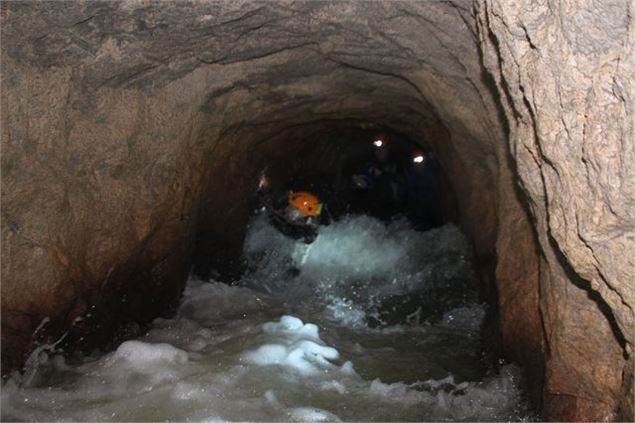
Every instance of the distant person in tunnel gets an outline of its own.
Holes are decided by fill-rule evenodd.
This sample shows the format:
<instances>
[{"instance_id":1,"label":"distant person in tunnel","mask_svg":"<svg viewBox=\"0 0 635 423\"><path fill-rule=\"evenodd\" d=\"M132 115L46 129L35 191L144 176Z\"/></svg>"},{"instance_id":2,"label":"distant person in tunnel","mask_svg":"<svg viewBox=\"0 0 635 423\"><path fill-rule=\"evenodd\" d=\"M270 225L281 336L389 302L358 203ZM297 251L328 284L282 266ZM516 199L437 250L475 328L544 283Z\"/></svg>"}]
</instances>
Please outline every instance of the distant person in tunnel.
<instances>
[{"instance_id":1,"label":"distant person in tunnel","mask_svg":"<svg viewBox=\"0 0 635 423\"><path fill-rule=\"evenodd\" d=\"M439 181L438 171L439 173L438 165L432 154L419 149L415 149L411 152L409 162L405 170L405 178L404 201L407 214L417 230L426 230L441 225Z\"/></svg>"},{"instance_id":2,"label":"distant person in tunnel","mask_svg":"<svg viewBox=\"0 0 635 423\"><path fill-rule=\"evenodd\" d=\"M328 218L324 205L315 194L307 191L287 191L286 195L274 194L269 188L266 176L262 175L259 184L257 192L259 203L266 211L271 222L280 232L289 237L295 239L301 239L306 243L312 243L317 236L317 231L320 224L328 223Z\"/></svg>"},{"instance_id":3,"label":"distant person in tunnel","mask_svg":"<svg viewBox=\"0 0 635 423\"><path fill-rule=\"evenodd\" d=\"M384 220L390 220L399 210L401 205L404 180L401 166L387 134L382 132L375 134L372 140L373 157L360 169L352 175L351 209L355 212L367 213Z\"/></svg>"}]
</instances>

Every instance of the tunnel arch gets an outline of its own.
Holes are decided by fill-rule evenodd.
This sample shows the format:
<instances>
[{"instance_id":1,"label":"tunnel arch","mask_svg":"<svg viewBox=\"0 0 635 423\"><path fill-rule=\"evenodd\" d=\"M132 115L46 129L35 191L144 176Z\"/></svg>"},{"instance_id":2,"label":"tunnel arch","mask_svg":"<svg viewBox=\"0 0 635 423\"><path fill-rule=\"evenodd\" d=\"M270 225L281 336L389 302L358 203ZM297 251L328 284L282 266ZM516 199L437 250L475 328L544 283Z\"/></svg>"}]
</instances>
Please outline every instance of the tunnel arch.
<instances>
[{"instance_id":1,"label":"tunnel arch","mask_svg":"<svg viewBox=\"0 0 635 423\"><path fill-rule=\"evenodd\" d=\"M277 183L277 190L290 189L292 181L321 175L327 179L342 172L346 162L358 156L358 160L367 149L369 136L378 131L387 131L394 137L400 137L402 143L412 143L412 148L417 144L404 134L398 133L388 126L349 117L344 114L338 118L321 119L304 123L294 123L285 129L279 129L280 122L260 128L262 132L241 129L235 138L250 140L237 147L248 151L244 153L228 153L228 159L237 161L233 174L223 167L218 170L233 188L228 190L214 184L209 187L210 191L205 195L201 213L197 255L194 271L200 271L199 275L210 276L213 267L216 275L229 281L239 277L244 269L240 265L244 236L248 221L256 207L256 188L262 174ZM458 222L459 216L456 197L449 177L441 165L440 174L445 193L442 197L442 207L448 220ZM238 204L237 210L227 215L218 204ZM432 148L421 141L418 145ZM363 133L366 138L360 139ZM219 221L227 223L219 225ZM244 132L249 134L246 139Z\"/></svg>"},{"instance_id":2,"label":"tunnel arch","mask_svg":"<svg viewBox=\"0 0 635 423\"><path fill-rule=\"evenodd\" d=\"M210 208L210 200L247 189L244 159L254 145L269 139L263 148L277 149L296 131L317 120L368 121L396 129L415 140L425 134L454 183L461 224L474 241L484 277L498 290L503 344L507 354L528 367L535 398L553 418L617 418L632 414L632 311L633 293L626 280L633 272L632 263L614 263L613 255L634 245L627 228L633 217L627 206L633 190L614 188L607 180L632 180L632 166L622 165L614 172L592 142L608 132L611 152L622 152L626 164L633 153L625 139L633 133L627 99L633 93L627 66L616 67L611 81L603 69L614 61L628 63L628 19L616 26L610 18L628 8L627 2L595 7L608 10L596 23L605 40L613 39L603 56L594 47L594 38L571 41L567 10L541 24L537 13L518 5L478 2L208 3L168 4L158 8L146 3L44 4L14 3L2 5L2 96L3 370L19 366L36 342L55 340L73 326L68 339L80 348L103 344L117 328L130 321L150 319L173 306L188 271L197 230L223 228L218 237L229 252L239 244L241 225L231 219L245 219L248 201L243 197ZM589 289L598 292L626 343L589 341L585 334L591 331L611 341L611 323L587 296ZM563 54L595 77L566 81L564 93L553 88L564 75L556 65ZM577 93L589 91L597 98L606 87L612 93L605 101L618 126L601 117L603 108L581 102ZM584 350L603 374L603 382L574 352ZM564 260L585 283L574 289L560 261ZM577 195L589 187L579 181L592 172L599 181L590 187L591 196ZM585 114L572 116L568 108L545 100L554 97ZM592 164L582 171L567 153ZM583 138L586 152L568 151ZM555 143L552 133L565 134L568 143ZM556 33L557 44L542 33L550 28ZM593 228L601 215L609 222ZM588 207L594 214L572 213ZM77 325L75 318L92 315ZM590 130L578 135L580 125Z\"/></svg>"}]
</instances>

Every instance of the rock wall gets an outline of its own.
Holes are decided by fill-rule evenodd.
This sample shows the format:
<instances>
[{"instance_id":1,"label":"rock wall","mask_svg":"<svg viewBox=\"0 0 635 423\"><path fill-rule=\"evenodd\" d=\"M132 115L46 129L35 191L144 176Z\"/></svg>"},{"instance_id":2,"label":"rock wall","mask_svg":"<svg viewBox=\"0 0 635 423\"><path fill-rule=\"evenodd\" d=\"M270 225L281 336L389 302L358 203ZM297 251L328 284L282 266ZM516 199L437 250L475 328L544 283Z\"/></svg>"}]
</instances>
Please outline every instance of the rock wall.
<instances>
[{"instance_id":1,"label":"rock wall","mask_svg":"<svg viewBox=\"0 0 635 423\"><path fill-rule=\"evenodd\" d=\"M632 373L633 319L635 261L632 253L635 249L635 183L633 115L633 3L626 1L589 2L510 2L488 1L478 4L479 35L484 55L484 64L495 80L510 127L509 144L523 196L527 198L540 249L540 264L528 270L529 274L539 273L540 292L531 294L531 303L539 303L544 331L546 368L544 397L546 414L554 419L602 420L619 418L632 420ZM631 405L619 405L619 397Z\"/></svg>"},{"instance_id":2,"label":"rock wall","mask_svg":"<svg viewBox=\"0 0 635 423\"><path fill-rule=\"evenodd\" d=\"M453 184L461 224L473 239L486 286L498 290L503 345L507 356L524 363L537 404L543 402L547 417L567 419L615 419L632 417L632 317L633 229L632 18L629 2L535 5L530 0L515 3L490 1L422 2L206 2L153 4L144 2L2 3L2 371L18 366L35 345L64 338L70 348L88 348L108 342L117 328L170 311L195 254L222 266L238 256L255 177L268 164L303 155L325 163L338 152L313 143L298 143L299 135L364 121L386 126L433 147Z\"/></svg>"}]
</instances>

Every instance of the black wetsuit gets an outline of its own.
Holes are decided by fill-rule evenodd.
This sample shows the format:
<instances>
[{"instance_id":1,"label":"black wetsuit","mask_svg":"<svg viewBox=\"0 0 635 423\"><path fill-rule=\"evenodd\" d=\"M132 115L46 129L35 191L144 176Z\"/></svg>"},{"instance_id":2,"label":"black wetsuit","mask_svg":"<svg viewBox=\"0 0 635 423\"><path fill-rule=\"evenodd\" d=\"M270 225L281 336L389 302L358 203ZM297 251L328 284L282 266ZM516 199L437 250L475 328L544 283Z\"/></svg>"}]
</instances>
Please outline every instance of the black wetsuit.
<instances>
[{"instance_id":1,"label":"black wetsuit","mask_svg":"<svg viewBox=\"0 0 635 423\"><path fill-rule=\"evenodd\" d=\"M353 186L353 191L351 201L351 208L353 212L358 212L367 213L384 220L389 220L400 210L402 201L404 181L403 175L396 161L392 160L381 161L377 160L371 160L365 164L364 168L353 176L359 181L363 181L364 185L360 186L356 186L356 182L352 182Z\"/></svg>"},{"instance_id":2,"label":"black wetsuit","mask_svg":"<svg viewBox=\"0 0 635 423\"><path fill-rule=\"evenodd\" d=\"M439 181L437 163L432 159L428 159L418 170L414 165L410 166L405 173L405 203L408 216L418 230L425 230L441 225L440 210L440 204Z\"/></svg>"},{"instance_id":3,"label":"black wetsuit","mask_svg":"<svg viewBox=\"0 0 635 423\"><path fill-rule=\"evenodd\" d=\"M274 210L267 210L270 221L274 227L286 236L293 239L302 239L305 243L309 244L313 242L317 236L317 231L318 227L317 223L313 223L306 220L308 218L305 218L299 221L292 221L286 217L284 211L281 213Z\"/></svg>"}]
</instances>

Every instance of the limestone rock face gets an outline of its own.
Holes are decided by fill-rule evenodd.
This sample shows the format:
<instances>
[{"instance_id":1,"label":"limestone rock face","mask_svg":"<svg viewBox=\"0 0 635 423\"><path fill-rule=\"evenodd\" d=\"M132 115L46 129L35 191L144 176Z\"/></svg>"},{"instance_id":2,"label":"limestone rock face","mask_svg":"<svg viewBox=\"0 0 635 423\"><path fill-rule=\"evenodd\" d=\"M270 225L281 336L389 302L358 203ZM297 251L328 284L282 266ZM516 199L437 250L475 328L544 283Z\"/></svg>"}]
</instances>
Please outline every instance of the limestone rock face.
<instances>
[{"instance_id":1,"label":"limestone rock face","mask_svg":"<svg viewBox=\"0 0 635 423\"><path fill-rule=\"evenodd\" d=\"M576 2L558 3L489 1L479 5L479 31L487 69L495 78L510 127L510 150L518 172L520 184L531 211L542 254L540 309L546 333L547 378L545 404L549 415L555 418L576 418L598 420L615 417L615 398L625 386L633 387L627 376L629 364L620 369L614 365L631 353L635 328L633 319L635 260L635 154L633 114L634 36L632 2L610 1L584 5ZM585 366L593 361L593 371L589 372Z\"/></svg>"},{"instance_id":2,"label":"limestone rock face","mask_svg":"<svg viewBox=\"0 0 635 423\"><path fill-rule=\"evenodd\" d=\"M131 322L144 322L174 306L193 259L239 269L240 248L258 174L269 165L282 174L335 172L339 146L300 141L333 127L371 123L387 126L434 148L458 200L459 222L473 240L486 289L498 291L504 352L524 365L536 401L553 419L632 419L632 350L633 340L635 196L633 130L633 10L628 0L585 4L488 1L433 2L161 2L4 2L2 9L2 369L18 367L37 343L51 343L62 337L70 349L104 345ZM309 166L297 167L297 155L315 158Z\"/></svg>"}]
</instances>

